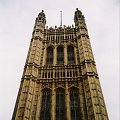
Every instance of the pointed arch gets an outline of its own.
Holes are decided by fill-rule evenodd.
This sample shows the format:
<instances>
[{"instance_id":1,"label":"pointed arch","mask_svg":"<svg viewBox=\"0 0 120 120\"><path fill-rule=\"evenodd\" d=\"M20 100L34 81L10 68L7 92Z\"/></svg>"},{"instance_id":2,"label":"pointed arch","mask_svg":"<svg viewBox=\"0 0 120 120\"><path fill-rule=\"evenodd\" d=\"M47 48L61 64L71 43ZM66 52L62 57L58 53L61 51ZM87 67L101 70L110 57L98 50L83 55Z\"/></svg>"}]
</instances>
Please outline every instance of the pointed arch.
<instances>
[{"instance_id":1,"label":"pointed arch","mask_svg":"<svg viewBox=\"0 0 120 120\"><path fill-rule=\"evenodd\" d=\"M47 88L48 89L44 89L42 92L42 100L41 103L42 101L41 107L40 120L51 120L51 90Z\"/></svg>"},{"instance_id":2,"label":"pointed arch","mask_svg":"<svg viewBox=\"0 0 120 120\"><path fill-rule=\"evenodd\" d=\"M80 105L79 100L80 102L79 97L79 93L78 88L72 87L70 89L70 102L71 116L71 120L81 120L80 107L80 106L79 103Z\"/></svg>"},{"instance_id":3,"label":"pointed arch","mask_svg":"<svg viewBox=\"0 0 120 120\"><path fill-rule=\"evenodd\" d=\"M47 61L46 59L47 64L53 64L53 47L51 46L50 45L47 49Z\"/></svg>"},{"instance_id":4,"label":"pointed arch","mask_svg":"<svg viewBox=\"0 0 120 120\"><path fill-rule=\"evenodd\" d=\"M68 58L67 57L68 60L68 64L74 64L75 60L74 59L74 47L71 45L70 44L67 48L67 52L68 56L67 54Z\"/></svg>"},{"instance_id":5,"label":"pointed arch","mask_svg":"<svg viewBox=\"0 0 120 120\"><path fill-rule=\"evenodd\" d=\"M58 46L57 49L57 63L60 64L64 64L64 47L62 46Z\"/></svg>"},{"instance_id":6,"label":"pointed arch","mask_svg":"<svg viewBox=\"0 0 120 120\"><path fill-rule=\"evenodd\" d=\"M62 88L57 88L56 93L56 120L66 120L66 116L65 103L65 90Z\"/></svg>"}]
</instances>

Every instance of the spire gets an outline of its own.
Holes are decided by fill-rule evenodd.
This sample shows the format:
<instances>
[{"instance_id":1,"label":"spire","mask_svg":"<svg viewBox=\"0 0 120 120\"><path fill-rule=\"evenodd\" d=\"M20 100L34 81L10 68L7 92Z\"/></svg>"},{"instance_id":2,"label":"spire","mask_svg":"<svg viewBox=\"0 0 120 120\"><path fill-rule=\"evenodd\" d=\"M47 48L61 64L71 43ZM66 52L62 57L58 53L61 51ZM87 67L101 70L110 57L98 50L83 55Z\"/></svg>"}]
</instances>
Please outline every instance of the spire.
<instances>
[{"instance_id":1,"label":"spire","mask_svg":"<svg viewBox=\"0 0 120 120\"><path fill-rule=\"evenodd\" d=\"M62 26L62 11L60 11L60 26Z\"/></svg>"}]
</instances>

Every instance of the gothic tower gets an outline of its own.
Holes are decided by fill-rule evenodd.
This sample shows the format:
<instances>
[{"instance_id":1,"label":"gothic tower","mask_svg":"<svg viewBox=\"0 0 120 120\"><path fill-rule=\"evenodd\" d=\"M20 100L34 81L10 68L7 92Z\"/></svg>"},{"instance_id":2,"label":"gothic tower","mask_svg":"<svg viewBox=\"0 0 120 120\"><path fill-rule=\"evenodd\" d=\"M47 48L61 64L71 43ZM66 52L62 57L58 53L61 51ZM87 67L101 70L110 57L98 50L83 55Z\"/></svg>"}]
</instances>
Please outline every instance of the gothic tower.
<instances>
[{"instance_id":1,"label":"gothic tower","mask_svg":"<svg viewBox=\"0 0 120 120\"><path fill-rule=\"evenodd\" d=\"M95 62L93 55L87 28L83 14L80 10L76 9L74 17L75 26L58 26L60 27L55 26L55 28L51 27L50 28L46 27L46 17L43 10L36 19L31 41L27 57L21 82L15 107L13 114L12 120L108 120L108 116L100 84Z\"/></svg>"}]
</instances>

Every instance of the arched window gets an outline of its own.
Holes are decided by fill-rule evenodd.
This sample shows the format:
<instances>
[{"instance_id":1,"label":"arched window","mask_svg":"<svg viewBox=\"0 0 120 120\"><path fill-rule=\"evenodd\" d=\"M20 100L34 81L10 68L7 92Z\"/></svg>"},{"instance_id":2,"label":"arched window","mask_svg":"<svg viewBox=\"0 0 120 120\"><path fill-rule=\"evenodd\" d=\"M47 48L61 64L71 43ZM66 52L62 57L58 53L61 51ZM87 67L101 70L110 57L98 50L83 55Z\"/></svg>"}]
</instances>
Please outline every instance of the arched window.
<instances>
[{"instance_id":1,"label":"arched window","mask_svg":"<svg viewBox=\"0 0 120 120\"><path fill-rule=\"evenodd\" d=\"M71 116L71 120L81 120L80 110L79 101L79 93L77 88L71 88L70 91L70 102Z\"/></svg>"},{"instance_id":2,"label":"arched window","mask_svg":"<svg viewBox=\"0 0 120 120\"><path fill-rule=\"evenodd\" d=\"M52 47L48 47L47 50L47 61L46 59L47 64L53 64L53 48Z\"/></svg>"},{"instance_id":3,"label":"arched window","mask_svg":"<svg viewBox=\"0 0 120 120\"><path fill-rule=\"evenodd\" d=\"M56 120L66 120L66 116L65 103L65 93L64 89L60 88L58 88L56 92Z\"/></svg>"},{"instance_id":4,"label":"arched window","mask_svg":"<svg viewBox=\"0 0 120 120\"><path fill-rule=\"evenodd\" d=\"M44 91L43 89L42 102L41 107L40 120L51 120L51 90L47 89L45 89Z\"/></svg>"},{"instance_id":5,"label":"arched window","mask_svg":"<svg viewBox=\"0 0 120 120\"><path fill-rule=\"evenodd\" d=\"M68 57L68 64L74 64L74 47L70 46L69 45L67 49Z\"/></svg>"},{"instance_id":6,"label":"arched window","mask_svg":"<svg viewBox=\"0 0 120 120\"><path fill-rule=\"evenodd\" d=\"M61 46L60 45L57 49L57 63L60 64L64 64L64 48Z\"/></svg>"}]
</instances>

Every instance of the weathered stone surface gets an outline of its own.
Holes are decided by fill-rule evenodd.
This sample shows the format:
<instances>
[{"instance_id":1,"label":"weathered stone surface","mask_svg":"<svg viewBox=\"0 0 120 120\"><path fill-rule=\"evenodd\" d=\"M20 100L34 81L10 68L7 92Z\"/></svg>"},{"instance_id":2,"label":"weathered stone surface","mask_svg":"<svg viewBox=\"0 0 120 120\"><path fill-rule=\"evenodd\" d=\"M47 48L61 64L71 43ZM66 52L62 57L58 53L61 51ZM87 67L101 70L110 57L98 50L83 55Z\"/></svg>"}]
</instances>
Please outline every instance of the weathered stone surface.
<instances>
[{"instance_id":1,"label":"weathered stone surface","mask_svg":"<svg viewBox=\"0 0 120 120\"><path fill-rule=\"evenodd\" d=\"M98 74L96 68L95 62L92 51L89 38L87 29L84 18L81 12L77 9L74 16L75 26L70 27L62 26L59 27L55 26L55 28L51 27L49 28L45 26L46 20L45 13L42 11L36 19L31 41L24 69L21 83L13 115L12 120L46 120L46 116L50 120L54 120L59 119L63 120L61 116L64 115L66 120L79 120L77 119L86 120L108 120L108 117L102 91L100 86ZM59 96L59 98L62 98L59 93L61 90L64 97L63 101L59 101L66 105L59 104L57 103L58 99L56 96ZM43 112L45 109L49 109L47 107L43 110L44 104L50 106L49 108L50 112L49 115ZM62 106L65 113L56 113L57 109L61 110ZM46 104L45 100L49 100L51 102ZM50 99L44 98L44 96L50 97ZM75 109L74 113L72 112L73 108ZM42 114L45 116L41 119ZM49 91L48 93L44 91ZM77 103L74 101L77 100ZM76 96L72 96L75 94ZM80 116L80 118L77 117Z\"/></svg>"}]
</instances>

